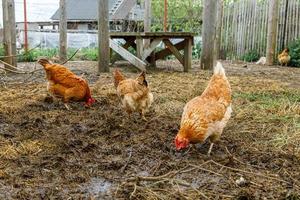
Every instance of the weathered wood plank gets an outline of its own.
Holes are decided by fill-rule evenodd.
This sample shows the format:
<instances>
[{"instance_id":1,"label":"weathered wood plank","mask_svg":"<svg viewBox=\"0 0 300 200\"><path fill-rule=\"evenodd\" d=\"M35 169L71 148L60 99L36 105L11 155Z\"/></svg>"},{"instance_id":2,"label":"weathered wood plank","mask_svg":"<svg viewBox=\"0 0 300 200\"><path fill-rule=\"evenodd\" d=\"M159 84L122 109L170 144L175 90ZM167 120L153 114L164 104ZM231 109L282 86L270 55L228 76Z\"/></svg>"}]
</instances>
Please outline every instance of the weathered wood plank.
<instances>
[{"instance_id":1,"label":"weathered wood plank","mask_svg":"<svg viewBox=\"0 0 300 200\"><path fill-rule=\"evenodd\" d=\"M184 72L188 72L189 69L191 69L192 61L192 43L193 43L192 39L186 39L185 41L186 45L185 43L184 54L184 65L183 63L184 68Z\"/></svg>"},{"instance_id":2,"label":"weathered wood plank","mask_svg":"<svg viewBox=\"0 0 300 200\"><path fill-rule=\"evenodd\" d=\"M123 57L124 59L128 61L132 64L137 68L141 70L142 71L146 71L146 63L137 57L132 54L124 48L121 46L115 41L111 39L109 39L110 47L111 48L117 53Z\"/></svg>"},{"instance_id":3,"label":"weathered wood plank","mask_svg":"<svg viewBox=\"0 0 300 200\"><path fill-rule=\"evenodd\" d=\"M215 59L213 60L219 59L220 52L221 46L221 36L222 38L221 34L222 26L223 8L223 2L222 0L218 0L217 3L218 4L217 11L217 17L216 32L215 49Z\"/></svg>"},{"instance_id":4,"label":"weathered wood plank","mask_svg":"<svg viewBox=\"0 0 300 200\"><path fill-rule=\"evenodd\" d=\"M158 37L175 38L193 37L197 34L196 33L186 32L111 32L110 35L111 38L121 38L130 36L133 37L141 37L145 38Z\"/></svg>"},{"instance_id":5,"label":"weathered wood plank","mask_svg":"<svg viewBox=\"0 0 300 200\"><path fill-rule=\"evenodd\" d=\"M272 0L270 1L269 10L268 29L267 45L266 54L266 64L269 65L273 65L275 56L275 52L277 31L278 13L278 9L279 1L277 0Z\"/></svg>"},{"instance_id":6,"label":"weathered wood plank","mask_svg":"<svg viewBox=\"0 0 300 200\"><path fill-rule=\"evenodd\" d=\"M108 4L108 0L99 0L98 7L98 44L98 53L99 57L98 66L98 74L101 72L109 72L109 58L110 60L109 52L110 54L109 45L109 20L108 22L109 17Z\"/></svg>"},{"instance_id":7,"label":"weathered wood plank","mask_svg":"<svg viewBox=\"0 0 300 200\"><path fill-rule=\"evenodd\" d=\"M13 66L17 66L17 64L16 57L9 57L12 55L16 55L16 39L15 10L14 1L12 0L3 0L2 9L3 7L3 29L4 27L3 34L3 43L5 54L6 57L4 59L5 62ZM5 68L10 69L12 69L9 65L5 65Z\"/></svg>"},{"instance_id":8,"label":"weathered wood plank","mask_svg":"<svg viewBox=\"0 0 300 200\"><path fill-rule=\"evenodd\" d=\"M162 40L163 39L158 38L160 39L154 39L150 44L148 48L147 46L146 50L145 48L143 54L141 58L143 60L145 60L154 50L157 46Z\"/></svg>"},{"instance_id":9,"label":"weathered wood plank","mask_svg":"<svg viewBox=\"0 0 300 200\"><path fill-rule=\"evenodd\" d=\"M200 65L201 69L212 70L215 56L214 57L215 35L216 31L215 27L216 23L216 19L217 11L216 13L217 5L217 1L205 0L204 1L203 17L202 32L202 40L203 40L202 44L201 63Z\"/></svg>"},{"instance_id":10,"label":"weathered wood plank","mask_svg":"<svg viewBox=\"0 0 300 200\"><path fill-rule=\"evenodd\" d=\"M145 0L145 4L144 21L144 32L151 32L151 0ZM148 39L146 40L144 40L144 46L147 47L150 45L150 40Z\"/></svg>"},{"instance_id":11,"label":"weathered wood plank","mask_svg":"<svg viewBox=\"0 0 300 200\"><path fill-rule=\"evenodd\" d=\"M176 47L174 46L170 40L166 39L163 40L163 41L166 46L168 47L173 54L179 61L183 66L184 64L184 62L183 57Z\"/></svg>"},{"instance_id":12,"label":"weathered wood plank","mask_svg":"<svg viewBox=\"0 0 300 200\"><path fill-rule=\"evenodd\" d=\"M136 49L135 39L133 38L125 38L126 41L124 45L121 46L127 50L129 47L134 47L132 48ZM116 55L113 55L111 59L111 63L113 64L120 59L120 55L118 54L114 54Z\"/></svg>"},{"instance_id":13,"label":"weathered wood plank","mask_svg":"<svg viewBox=\"0 0 300 200\"><path fill-rule=\"evenodd\" d=\"M155 56L156 58L156 53L153 51L150 56L150 67L155 68L156 68L156 63Z\"/></svg>"},{"instance_id":14,"label":"weathered wood plank","mask_svg":"<svg viewBox=\"0 0 300 200\"><path fill-rule=\"evenodd\" d=\"M158 52L156 52L155 60L163 59L167 56L172 55L172 51L171 53L170 49L165 49L163 50L162 50ZM181 50L184 49L185 45L185 41L182 41L174 45L177 50Z\"/></svg>"},{"instance_id":15,"label":"weathered wood plank","mask_svg":"<svg viewBox=\"0 0 300 200\"><path fill-rule=\"evenodd\" d=\"M143 54L143 49L144 51L143 46L143 39L141 37L137 37L136 40L136 56L141 59Z\"/></svg>"},{"instance_id":16,"label":"weathered wood plank","mask_svg":"<svg viewBox=\"0 0 300 200\"><path fill-rule=\"evenodd\" d=\"M59 30L59 39L60 43L59 54L59 58L61 62L63 62L67 60L67 16L66 5L66 1L64 0L60 0L59 5L60 13Z\"/></svg>"}]
</instances>

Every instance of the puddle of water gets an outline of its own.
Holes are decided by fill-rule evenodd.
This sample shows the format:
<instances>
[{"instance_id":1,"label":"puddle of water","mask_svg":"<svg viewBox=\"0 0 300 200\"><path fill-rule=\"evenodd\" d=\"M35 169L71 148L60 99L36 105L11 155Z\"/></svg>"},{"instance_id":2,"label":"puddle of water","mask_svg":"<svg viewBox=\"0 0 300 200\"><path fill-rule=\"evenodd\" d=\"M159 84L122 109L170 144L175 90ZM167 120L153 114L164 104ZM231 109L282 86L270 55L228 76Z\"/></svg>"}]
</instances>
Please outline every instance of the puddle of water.
<instances>
[{"instance_id":1,"label":"puddle of water","mask_svg":"<svg viewBox=\"0 0 300 200\"><path fill-rule=\"evenodd\" d=\"M102 178L92 178L89 182L84 184L83 188L83 192L86 193L87 196L100 197L112 197L111 192L111 188L112 190L113 185L111 182L106 180Z\"/></svg>"}]
</instances>

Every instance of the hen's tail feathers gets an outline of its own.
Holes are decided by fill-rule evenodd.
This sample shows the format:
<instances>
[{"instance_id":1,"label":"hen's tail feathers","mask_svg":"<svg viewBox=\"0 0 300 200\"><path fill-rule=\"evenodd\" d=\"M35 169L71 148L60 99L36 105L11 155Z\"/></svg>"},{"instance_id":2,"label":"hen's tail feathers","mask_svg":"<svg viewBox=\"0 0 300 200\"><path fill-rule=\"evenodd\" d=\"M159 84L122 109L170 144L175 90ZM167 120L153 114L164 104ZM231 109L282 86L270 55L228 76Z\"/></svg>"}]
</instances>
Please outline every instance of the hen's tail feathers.
<instances>
[{"instance_id":1,"label":"hen's tail feathers","mask_svg":"<svg viewBox=\"0 0 300 200\"><path fill-rule=\"evenodd\" d=\"M145 71L140 72L142 73L137 77L137 81L140 82L138 83L146 86L148 86L148 84L146 80L146 76L145 78L146 74Z\"/></svg>"},{"instance_id":2,"label":"hen's tail feathers","mask_svg":"<svg viewBox=\"0 0 300 200\"><path fill-rule=\"evenodd\" d=\"M37 62L44 67L46 67L48 65L52 65L51 61L49 61L49 60L45 58L42 58L37 61Z\"/></svg>"},{"instance_id":3,"label":"hen's tail feathers","mask_svg":"<svg viewBox=\"0 0 300 200\"><path fill-rule=\"evenodd\" d=\"M118 70L120 69L115 69L114 72L114 86L117 88L120 82L124 80L125 80L125 78L123 74Z\"/></svg>"},{"instance_id":4,"label":"hen's tail feathers","mask_svg":"<svg viewBox=\"0 0 300 200\"><path fill-rule=\"evenodd\" d=\"M217 62L216 66L214 68L214 75L218 75L225 76L225 70L220 62Z\"/></svg>"}]
</instances>

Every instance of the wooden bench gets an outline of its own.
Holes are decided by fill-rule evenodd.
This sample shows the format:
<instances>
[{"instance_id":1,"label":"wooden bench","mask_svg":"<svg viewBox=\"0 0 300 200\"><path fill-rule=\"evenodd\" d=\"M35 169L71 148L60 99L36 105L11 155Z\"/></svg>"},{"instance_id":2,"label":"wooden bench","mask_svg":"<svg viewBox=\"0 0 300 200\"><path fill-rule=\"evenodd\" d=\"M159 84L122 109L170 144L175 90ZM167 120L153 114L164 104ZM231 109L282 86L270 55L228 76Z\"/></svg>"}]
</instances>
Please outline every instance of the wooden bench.
<instances>
[{"instance_id":1,"label":"wooden bench","mask_svg":"<svg viewBox=\"0 0 300 200\"><path fill-rule=\"evenodd\" d=\"M170 55L174 55L179 61L183 66L184 72L187 72L191 68L192 54L193 39L195 34L187 32L148 32L144 33L112 32L110 35L110 48L125 59L131 63L137 68L145 71L147 66L156 66L156 60L163 59ZM162 41L165 45L164 44L165 48L160 50L156 52L155 50ZM122 46L112 39L123 39L126 41ZM134 55L128 51L129 47L133 47L136 51L136 55ZM171 39L181 39L183 40L175 44L171 43ZM117 59L116 57L112 57L110 62L114 63ZM183 49L183 54L179 52Z\"/></svg>"}]
</instances>

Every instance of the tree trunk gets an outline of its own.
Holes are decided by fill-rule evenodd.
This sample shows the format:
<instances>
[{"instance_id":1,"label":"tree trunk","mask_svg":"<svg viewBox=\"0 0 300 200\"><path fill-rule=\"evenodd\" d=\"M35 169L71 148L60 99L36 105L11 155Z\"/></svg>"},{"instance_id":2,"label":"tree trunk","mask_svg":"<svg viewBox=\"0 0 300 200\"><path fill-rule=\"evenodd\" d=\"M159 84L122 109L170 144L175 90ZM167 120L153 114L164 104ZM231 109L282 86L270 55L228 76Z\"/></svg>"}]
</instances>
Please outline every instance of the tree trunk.
<instances>
[{"instance_id":1,"label":"tree trunk","mask_svg":"<svg viewBox=\"0 0 300 200\"><path fill-rule=\"evenodd\" d=\"M206 70L211 69L212 71L215 56L214 53L215 53L214 49L215 45L216 22L217 8L217 0L204 0L203 22L202 35L202 47L201 64L201 68Z\"/></svg>"},{"instance_id":2,"label":"tree trunk","mask_svg":"<svg viewBox=\"0 0 300 200\"><path fill-rule=\"evenodd\" d=\"M108 0L99 0L99 5L98 12L99 16L98 23L98 53L99 57L98 68L98 74L101 72L109 72L109 66L110 54L109 41L110 37L109 36L109 15Z\"/></svg>"},{"instance_id":3,"label":"tree trunk","mask_svg":"<svg viewBox=\"0 0 300 200\"><path fill-rule=\"evenodd\" d=\"M270 0L269 4L268 19L268 23L267 40L266 59L266 64L269 65L273 65L274 63L275 54L276 50L276 45L277 31L278 15L279 1L277 0Z\"/></svg>"},{"instance_id":4,"label":"tree trunk","mask_svg":"<svg viewBox=\"0 0 300 200\"><path fill-rule=\"evenodd\" d=\"M59 7L60 13L59 30L59 38L60 42L59 57L60 61L63 62L67 60L67 20L66 5L66 1L64 0L60 0L60 5L59 3L60 9Z\"/></svg>"}]
</instances>

